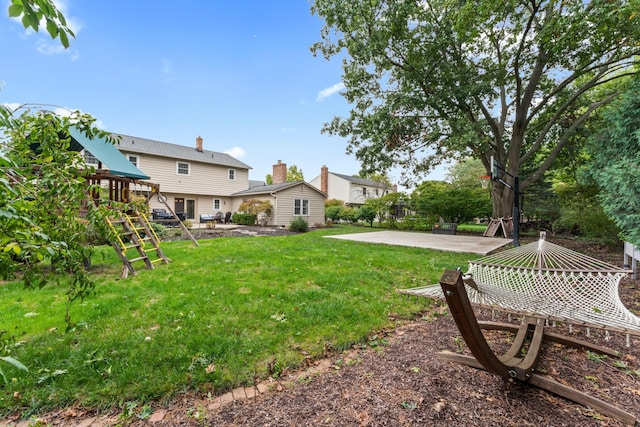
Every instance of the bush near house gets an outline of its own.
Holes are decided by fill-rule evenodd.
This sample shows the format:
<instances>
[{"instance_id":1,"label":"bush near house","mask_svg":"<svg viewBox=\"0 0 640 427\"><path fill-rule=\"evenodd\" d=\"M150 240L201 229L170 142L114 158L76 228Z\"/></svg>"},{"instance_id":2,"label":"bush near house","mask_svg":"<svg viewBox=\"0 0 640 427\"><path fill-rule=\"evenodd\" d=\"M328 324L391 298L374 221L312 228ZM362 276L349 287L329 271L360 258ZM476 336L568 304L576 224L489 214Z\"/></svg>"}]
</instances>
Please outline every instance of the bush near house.
<instances>
[{"instance_id":1,"label":"bush near house","mask_svg":"<svg viewBox=\"0 0 640 427\"><path fill-rule=\"evenodd\" d=\"M309 228L308 225L307 221L302 218L295 218L291 223L289 227L290 232L291 231L298 232L307 232Z\"/></svg>"},{"instance_id":2,"label":"bush near house","mask_svg":"<svg viewBox=\"0 0 640 427\"><path fill-rule=\"evenodd\" d=\"M235 213L232 218L232 220L234 224L251 226L255 225L257 217L257 215L253 214L247 214Z\"/></svg>"}]
</instances>

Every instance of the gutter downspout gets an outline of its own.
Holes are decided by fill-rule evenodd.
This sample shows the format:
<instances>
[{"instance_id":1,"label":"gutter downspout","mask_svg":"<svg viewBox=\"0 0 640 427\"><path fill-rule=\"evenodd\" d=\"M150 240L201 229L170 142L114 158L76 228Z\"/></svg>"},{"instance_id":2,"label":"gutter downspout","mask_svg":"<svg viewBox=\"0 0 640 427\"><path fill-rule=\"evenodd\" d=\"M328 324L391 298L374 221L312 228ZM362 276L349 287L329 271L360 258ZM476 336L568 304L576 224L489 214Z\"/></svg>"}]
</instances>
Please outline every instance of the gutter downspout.
<instances>
[{"instance_id":1,"label":"gutter downspout","mask_svg":"<svg viewBox=\"0 0 640 427\"><path fill-rule=\"evenodd\" d=\"M274 225L278 226L277 225L277 218L278 208L277 203L278 199L275 192L271 192L270 195L273 197L274 201L274 207L273 211L274 219Z\"/></svg>"}]
</instances>

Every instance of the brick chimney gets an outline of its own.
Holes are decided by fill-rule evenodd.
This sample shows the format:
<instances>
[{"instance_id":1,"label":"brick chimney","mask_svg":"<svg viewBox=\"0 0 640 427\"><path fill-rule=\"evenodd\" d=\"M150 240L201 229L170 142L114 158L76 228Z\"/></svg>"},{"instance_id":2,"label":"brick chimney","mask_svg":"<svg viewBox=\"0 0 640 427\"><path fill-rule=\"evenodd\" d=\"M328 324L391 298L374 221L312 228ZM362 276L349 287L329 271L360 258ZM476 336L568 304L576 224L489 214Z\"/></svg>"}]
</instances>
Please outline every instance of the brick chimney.
<instances>
[{"instance_id":1,"label":"brick chimney","mask_svg":"<svg viewBox=\"0 0 640 427\"><path fill-rule=\"evenodd\" d=\"M200 136L199 135L196 139L196 151L201 152L203 151L203 138Z\"/></svg>"},{"instance_id":2,"label":"brick chimney","mask_svg":"<svg viewBox=\"0 0 640 427\"><path fill-rule=\"evenodd\" d=\"M286 164L281 162L282 161L278 159L277 164L273 165L273 169L272 180L273 184L278 184L287 182L287 168Z\"/></svg>"},{"instance_id":3,"label":"brick chimney","mask_svg":"<svg viewBox=\"0 0 640 427\"><path fill-rule=\"evenodd\" d=\"M321 188L320 188L322 192L328 195L328 167L325 165L321 167L321 173L320 177L321 181L320 186L321 184Z\"/></svg>"}]
</instances>

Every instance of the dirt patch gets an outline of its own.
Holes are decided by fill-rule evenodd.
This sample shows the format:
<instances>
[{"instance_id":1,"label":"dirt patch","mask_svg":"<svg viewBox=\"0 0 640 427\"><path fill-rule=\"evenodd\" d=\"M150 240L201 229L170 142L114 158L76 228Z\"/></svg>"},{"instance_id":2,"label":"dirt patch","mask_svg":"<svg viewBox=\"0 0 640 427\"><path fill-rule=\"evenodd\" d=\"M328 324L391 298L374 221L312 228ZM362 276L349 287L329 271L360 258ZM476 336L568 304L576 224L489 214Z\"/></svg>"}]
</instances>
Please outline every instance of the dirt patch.
<instances>
[{"instance_id":1,"label":"dirt patch","mask_svg":"<svg viewBox=\"0 0 640 427\"><path fill-rule=\"evenodd\" d=\"M123 425L140 426L296 426L303 425L376 426L485 426L619 426L620 422L605 417L585 407L519 382L511 382L485 372L439 360L436 353L443 350L469 354L445 304L438 304L412 322L396 322L397 328L377 333L376 344L358 347L320 361L310 361L311 370L305 369L287 373L277 380L262 382L263 393L221 404L212 396L185 393L166 403L155 404L153 420L129 420ZM538 366L540 371L563 383L613 404L640 417L640 337L631 337L631 347L626 347L626 335L620 334L606 335L598 331L571 328L559 325L556 331L621 351L623 355L618 360L597 357L593 354L553 344L544 347ZM576 241L548 238L553 242L616 265L623 264L622 248L588 245ZM629 278L622 280L620 295L627 307L640 315L640 281ZM88 414L69 415L68 411L44 417L51 425L68 425ZM487 338L495 349L505 348L509 337L500 332L487 332ZM478 317L488 319L492 313L477 311Z\"/></svg>"}]
</instances>

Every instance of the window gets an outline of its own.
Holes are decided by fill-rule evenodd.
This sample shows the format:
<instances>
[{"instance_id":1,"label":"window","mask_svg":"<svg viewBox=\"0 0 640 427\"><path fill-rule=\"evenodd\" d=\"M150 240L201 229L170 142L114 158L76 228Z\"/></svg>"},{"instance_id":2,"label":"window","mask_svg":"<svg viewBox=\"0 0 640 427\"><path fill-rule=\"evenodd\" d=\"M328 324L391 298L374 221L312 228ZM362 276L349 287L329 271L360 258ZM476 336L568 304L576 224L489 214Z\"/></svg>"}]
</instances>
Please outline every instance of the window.
<instances>
[{"instance_id":1,"label":"window","mask_svg":"<svg viewBox=\"0 0 640 427\"><path fill-rule=\"evenodd\" d=\"M377 189L375 189L375 195L378 196L379 194L379 190Z\"/></svg>"},{"instance_id":2,"label":"window","mask_svg":"<svg viewBox=\"0 0 640 427\"><path fill-rule=\"evenodd\" d=\"M138 167L138 156L134 155L128 155L127 157L130 163L131 162L134 166Z\"/></svg>"},{"instance_id":3,"label":"window","mask_svg":"<svg viewBox=\"0 0 640 427\"><path fill-rule=\"evenodd\" d=\"M177 167L177 174L180 175L190 175L190 164L188 163L182 162L178 162L176 163Z\"/></svg>"},{"instance_id":4,"label":"window","mask_svg":"<svg viewBox=\"0 0 640 427\"><path fill-rule=\"evenodd\" d=\"M89 165L96 166L96 168L99 164L99 163L98 159L90 152L88 150L84 150L84 157L85 163Z\"/></svg>"},{"instance_id":5,"label":"window","mask_svg":"<svg viewBox=\"0 0 640 427\"><path fill-rule=\"evenodd\" d=\"M294 215L298 215L307 216L309 215L309 200L307 199L295 199L294 202Z\"/></svg>"},{"instance_id":6,"label":"window","mask_svg":"<svg viewBox=\"0 0 640 427\"><path fill-rule=\"evenodd\" d=\"M216 210L220 210L221 208L221 200L219 199L214 199L213 202L213 209Z\"/></svg>"},{"instance_id":7,"label":"window","mask_svg":"<svg viewBox=\"0 0 640 427\"><path fill-rule=\"evenodd\" d=\"M228 179L231 180L235 180L236 176L236 170L234 169L229 169L228 172Z\"/></svg>"},{"instance_id":8,"label":"window","mask_svg":"<svg viewBox=\"0 0 640 427\"><path fill-rule=\"evenodd\" d=\"M363 196L366 197L367 195L367 188L365 187L362 188Z\"/></svg>"}]
</instances>

